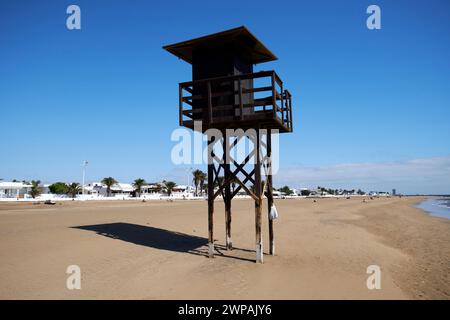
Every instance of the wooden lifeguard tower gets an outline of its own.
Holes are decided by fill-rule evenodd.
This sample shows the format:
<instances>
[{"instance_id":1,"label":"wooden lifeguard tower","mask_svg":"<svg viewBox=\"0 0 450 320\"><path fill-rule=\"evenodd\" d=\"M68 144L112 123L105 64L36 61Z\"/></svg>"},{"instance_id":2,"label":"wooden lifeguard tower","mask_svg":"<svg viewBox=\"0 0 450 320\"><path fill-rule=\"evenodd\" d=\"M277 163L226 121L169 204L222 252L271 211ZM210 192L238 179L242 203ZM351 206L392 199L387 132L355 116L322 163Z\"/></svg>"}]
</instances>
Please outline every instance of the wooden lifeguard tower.
<instances>
[{"instance_id":1,"label":"wooden lifeguard tower","mask_svg":"<svg viewBox=\"0 0 450 320\"><path fill-rule=\"evenodd\" d=\"M179 83L179 125L208 134L208 210L209 256L214 257L213 219L214 199L221 194L225 204L226 246L227 250L232 250L231 229L231 201L242 189L255 200L256 249L256 262L263 263L263 247L261 230L262 220L262 208L263 194L267 196L269 219L269 252L272 256L275 252L273 229L273 221L270 217L270 211L273 204L272 187L272 147L271 134L275 132L282 133L292 132L292 119L291 96L289 92L283 89L283 83L274 71L253 72L253 65L276 60L276 56L244 26L162 47L192 65L192 81ZM232 151L243 138L250 139L252 147L240 163L232 157ZM220 157L215 150L220 142L223 151ZM221 138L209 133L215 129L221 132ZM262 167L266 172L266 180L262 182L261 175ZM230 129L236 133L240 128L246 134L229 134ZM222 170L224 179L219 179ZM202 126L196 126L200 121ZM237 184L237 188L231 188Z\"/></svg>"}]
</instances>

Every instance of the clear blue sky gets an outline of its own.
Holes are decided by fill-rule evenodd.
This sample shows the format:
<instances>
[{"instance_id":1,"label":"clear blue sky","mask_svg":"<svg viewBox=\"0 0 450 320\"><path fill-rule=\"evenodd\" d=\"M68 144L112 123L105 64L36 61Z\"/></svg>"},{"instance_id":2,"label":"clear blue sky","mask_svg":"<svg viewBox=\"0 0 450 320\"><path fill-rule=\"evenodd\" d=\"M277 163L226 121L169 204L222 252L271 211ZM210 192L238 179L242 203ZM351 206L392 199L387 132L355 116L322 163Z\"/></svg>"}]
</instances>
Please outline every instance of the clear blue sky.
<instances>
[{"instance_id":1,"label":"clear blue sky","mask_svg":"<svg viewBox=\"0 0 450 320\"><path fill-rule=\"evenodd\" d=\"M81 180L81 162L89 159L88 181L98 180L107 175L126 182L141 176L149 181L172 178L183 184L182 169L171 164L170 151L174 144L169 136L177 126L177 82L190 80L190 66L161 49L164 45L242 25L246 26L278 56L278 61L257 66L256 70L275 69L294 96L294 133L281 136L281 167L284 173L274 179L276 184L288 183L297 187L319 185L391 190L396 187L400 191L450 193L450 4L448 0L414 1L192 1L36 1L1 1L0 10L0 179L39 179L45 182ZM373 31L366 29L366 7L371 4L380 5L382 12L382 29ZM74 3L81 7L82 29L70 31L66 28L66 7ZM406 172L393 180L388 171ZM340 170L347 172L345 178L332 176Z\"/></svg>"}]
</instances>

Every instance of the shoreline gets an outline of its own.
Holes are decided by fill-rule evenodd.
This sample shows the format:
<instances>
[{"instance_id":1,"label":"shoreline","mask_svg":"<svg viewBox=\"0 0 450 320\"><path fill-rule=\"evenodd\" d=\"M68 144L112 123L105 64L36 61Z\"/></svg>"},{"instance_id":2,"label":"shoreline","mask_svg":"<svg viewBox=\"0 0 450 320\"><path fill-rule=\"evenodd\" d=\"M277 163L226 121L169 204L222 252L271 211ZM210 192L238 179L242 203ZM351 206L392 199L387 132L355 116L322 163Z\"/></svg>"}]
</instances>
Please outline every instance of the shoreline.
<instances>
[{"instance_id":1,"label":"shoreline","mask_svg":"<svg viewBox=\"0 0 450 320\"><path fill-rule=\"evenodd\" d=\"M448 218L433 215L416 206L426 200L429 196L422 196L416 201L411 201L409 212L401 212L392 213L386 208L379 208L376 217L366 212L360 212L362 219L355 224L380 237L384 243L403 252L408 255L408 261L390 268L395 276L412 299L450 299L450 250L448 246L450 242L450 222ZM391 221L389 227L383 227L382 222L387 220Z\"/></svg>"},{"instance_id":2,"label":"shoreline","mask_svg":"<svg viewBox=\"0 0 450 320\"><path fill-rule=\"evenodd\" d=\"M447 203L450 203L450 197L432 196L433 197L428 197L414 206L422 210L427 214L433 217L437 217L446 219L450 219L450 208ZM441 201L445 201L447 205L442 205Z\"/></svg>"}]
</instances>

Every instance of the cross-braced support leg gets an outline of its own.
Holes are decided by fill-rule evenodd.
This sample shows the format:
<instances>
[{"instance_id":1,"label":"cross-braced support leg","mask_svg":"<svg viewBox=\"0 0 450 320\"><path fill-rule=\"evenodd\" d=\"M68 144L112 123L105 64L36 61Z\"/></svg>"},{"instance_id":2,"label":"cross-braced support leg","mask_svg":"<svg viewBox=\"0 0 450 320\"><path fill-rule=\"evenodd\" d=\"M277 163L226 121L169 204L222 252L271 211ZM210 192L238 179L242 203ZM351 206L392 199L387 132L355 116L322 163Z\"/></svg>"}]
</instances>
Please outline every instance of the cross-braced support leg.
<instances>
[{"instance_id":1,"label":"cross-braced support leg","mask_svg":"<svg viewBox=\"0 0 450 320\"><path fill-rule=\"evenodd\" d=\"M230 180L231 176L230 167L229 142L229 138L224 133L223 148L224 170L224 179L229 182L224 186L224 194L225 214L226 236L226 250L232 250L231 227L231 202L232 198L231 191L231 182Z\"/></svg>"},{"instance_id":2,"label":"cross-braced support leg","mask_svg":"<svg viewBox=\"0 0 450 320\"><path fill-rule=\"evenodd\" d=\"M214 164L213 159L211 153L213 147L215 143L215 137L211 136L213 137L208 137L208 253L210 258L214 258L214 247L213 226L214 201Z\"/></svg>"},{"instance_id":3,"label":"cross-braced support leg","mask_svg":"<svg viewBox=\"0 0 450 320\"><path fill-rule=\"evenodd\" d=\"M261 145L266 145L261 139L261 131L255 130L254 132L244 136L237 136L230 146L228 137L224 134L223 144L223 157L219 158L213 151L215 143L220 141L214 141L215 137L208 137L208 155L209 159L208 170L208 198L209 254L211 258L214 254L213 237L213 222L214 200L217 196L222 195L225 205L226 246L227 250L232 248L231 233L231 201L236 194L242 189L253 198L255 202L256 258L256 263L263 263L262 219L262 214L263 194L265 187L262 183L261 172L262 167L261 154ZM253 142L253 148L242 161L238 162L232 158L230 151L245 136ZM253 170L244 167L250 164L251 158L255 159ZM237 183L238 187L231 192L231 183ZM222 168L224 172L224 179L221 180L219 175ZM254 188L249 188L248 183L252 183ZM218 189L214 190L215 185L218 185ZM231 165L235 166L231 171Z\"/></svg>"},{"instance_id":4,"label":"cross-braced support leg","mask_svg":"<svg viewBox=\"0 0 450 320\"><path fill-rule=\"evenodd\" d=\"M271 163L272 158L271 141L271 131L269 128L267 135L267 144L266 148L267 156L267 168L268 166L267 175L267 189L266 196L267 194L268 214L269 238L269 251L270 255L275 255L275 247L273 227L273 221L270 217L270 212L273 205L273 196L272 173L272 161Z\"/></svg>"},{"instance_id":5,"label":"cross-braced support leg","mask_svg":"<svg viewBox=\"0 0 450 320\"><path fill-rule=\"evenodd\" d=\"M254 190L257 197L255 200L255 216L256 238L256 263L263 263L263 251L262 232L261 228L262 222L262 191L261 170L260 147L260 133L258 129L256 132L256 142L254 146L256 149L255 174Z\"/></svg>"}]
</instances>

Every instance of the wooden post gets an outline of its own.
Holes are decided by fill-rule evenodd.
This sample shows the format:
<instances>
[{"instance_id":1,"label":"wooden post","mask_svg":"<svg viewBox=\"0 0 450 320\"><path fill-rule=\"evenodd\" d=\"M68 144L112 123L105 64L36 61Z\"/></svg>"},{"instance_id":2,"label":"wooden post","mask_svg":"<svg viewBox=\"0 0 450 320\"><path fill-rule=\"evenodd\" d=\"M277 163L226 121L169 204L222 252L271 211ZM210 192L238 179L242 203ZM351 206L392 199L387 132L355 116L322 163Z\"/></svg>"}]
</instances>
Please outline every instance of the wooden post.
<instances>
[{"instance_id":1,"label":"wooden post","mask_svg":"<svg viewBox=\"0 0 450 320\"><path fill-rule=\"evenodd\" d=\"M208 112L208 129L213 122L213 118L212 103L211 83L209 80L207 83L207 94Z\"/></svg>"},{"instance_id":2,"label":"wooden post","mask_svg":"<svg viewBox=\"0 0 450 320\"><path fill-rule=\"evenodd\" d=\"M276 119L277 117L277 108L276 97L275 80L275 76L274 72L272 72L271 79L272 95L273 113L273 118Z\"/></svg>"},{"instance_id":3,"label":"wooden post","mask_svg":"<svg viewBox=\"0 0 450 320\"><path fill-rule=\"evenodd\" d=\"M183 124L183 88L181 84L179 84L179 125L182 126Z\"/></svg>"},{"instance_id":4,"label":"wooden post","mask_svg":"<svg viewBox=\"0 0 450 320\"><path fill-rule=\"evenodd\" d=\"M280 85L280 97L281 101L280 102L281 108L284 108L284 100L283 93L284 95L283 90L283 85L282 83L278 85ZM269 130L270 132L270 129Z\"/></svg>"},{"instance_id":5,"label":"wooden post","mask_svg":"<svg viewBox=\"0 0 450 320\"><path fill-rule=\"evenodd\" d=\"M215 142L214 140L214 136L208 136L208 253L210 258L214 258L214 248L213 225L214 200L213 198L214 196L214 161L211 153Z\"/></svg>"},{"instance_id":6,"label":"wooden post","mask_svg":"<svg viewBox=\"0 0 450 320\"><path fill-rule=\"evenodd\" d=\"M267 184L267 193L268 215L269 237L269 251L270 255L275 255L275 248L273 228L273 221L270 217L270 213L273 202L273 195L272 172L272 160L271 137L271 131L269 128L267 135L267 155L268 161Z\"/></svg>"},{"instance_id":7,"label":"wooden post","mask_svg":"<svg viewBox=\"0 0 450 320\"><path fill-rule=\"evenodd\" d=\"M263 247L261 227L262 223L262 208L261 175L260 147L260 137L259 126L256 130L256 141L254 147L256 150L255 173L255 183L254 187L257 198L255 201L255 215L256 237L256 263L263 263Z\"/></svg>"},{"instance_id":8,"label":"wooden post","mask_svg":"<svg viewBox=\"0 0 450 320\"><path fill-rule=\"evenodd\" d=\"M238 79L238 92L239 100L240 116L240 120L243 120L244 118L243 105L242 86L241 79Z\"/></svg>"},{"instance_id":9,"label":"wooden post","mask_svg":"<svg viewBox=\"0 0 450 320\"><path fill-rule=\"evenodd\" d=\"M224 189L225 216L226 234L226 250L232 250L231 229L231 218L232 220L231 213L231 183L227 183ZM231 175L230 172L230 158L229 154L230 150L229 145L229 137L226 136L226 133L224 129L223 136L223 149L224 155L223 153L224 169L224 181L228 181Z\"/></svg>"}]
</instances>

